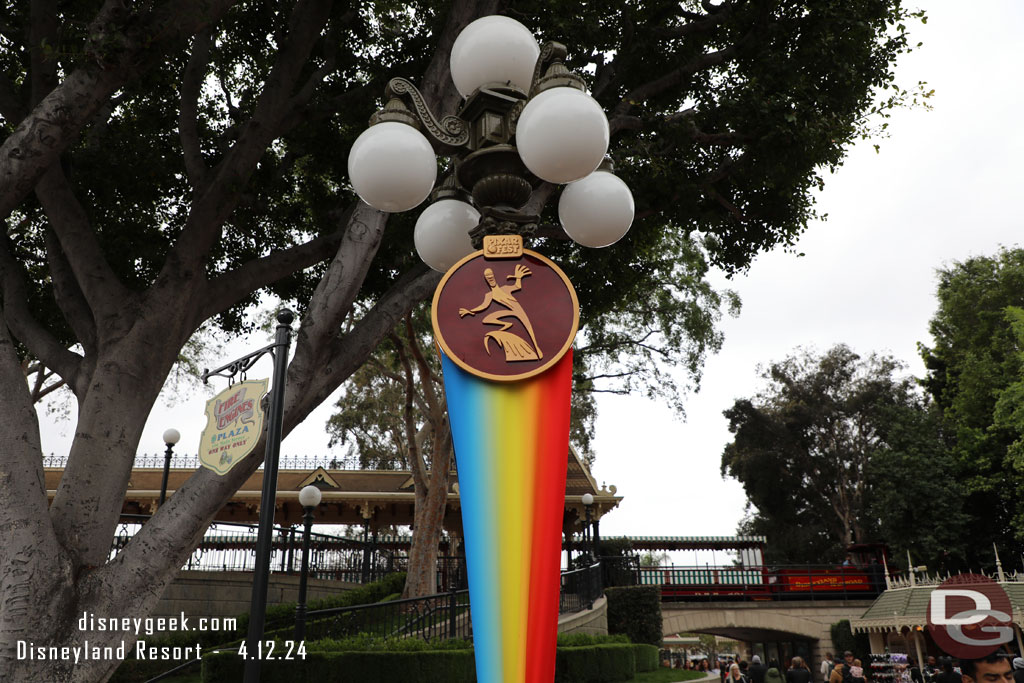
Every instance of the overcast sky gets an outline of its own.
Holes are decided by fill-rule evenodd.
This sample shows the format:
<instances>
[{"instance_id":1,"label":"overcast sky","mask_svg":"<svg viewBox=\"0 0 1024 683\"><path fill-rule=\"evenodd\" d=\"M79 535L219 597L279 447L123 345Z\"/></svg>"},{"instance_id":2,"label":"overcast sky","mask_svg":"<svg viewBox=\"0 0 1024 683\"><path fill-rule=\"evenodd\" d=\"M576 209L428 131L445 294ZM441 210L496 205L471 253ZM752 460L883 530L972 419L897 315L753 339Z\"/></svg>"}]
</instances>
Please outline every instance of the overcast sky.
<instances>
[{"instance_id":1,"label":"overcast sky","mask_svg":"<svg viewBox=\"0 0 1024 683\"><path fill-rule=\"evenodd\" d=\"M641 398L601 397L597 425L595 478L617 486L623 505L602 520L602 535L726 535L734 532L746 501L740 485L719 476L721 453L730 436L722 412L737 398L753 395L761 386L757 367L782 358L800 345L824 350L836 343L846 343L859 352L882 351L904 360L915 375L924 371L915 349L918 342L930 343L927 324L935 309L935 268L954 261L995 252L1000 245L1013 246L1021 242L1021 166L1024 155L1022 109L1020 32L1024 26L1024 3L1014 0L971 3L932 0L923 4L929 16L927 25L913 25L912 37L925 45L900 60L897 80L908 87L924 79L935 91L932 110L897 111L889 123L889 139L864 142L850 151L844 167L828 178L818 206L830 219L811 225L797 246L804 258L778 251L758 257L748 274L729 280L716 275L715 283L738 291L744 304L739 318L723 320L725 342L721 352L707 361L700 393L687 398L687 422L681 422L666 408ZM200 395L171 409L159 404L147 425L139 452L162 453L162 431L171 425L183 432L179 451L194 454L204 422L203 407L207 395ZM333 401L328 401L283 442L284 454L328 454L324 424ZM67 454L74 423L42 419L44 453ZM265 342L259 341L231 348L241 354Z\"/></svg>"}]
</instances>

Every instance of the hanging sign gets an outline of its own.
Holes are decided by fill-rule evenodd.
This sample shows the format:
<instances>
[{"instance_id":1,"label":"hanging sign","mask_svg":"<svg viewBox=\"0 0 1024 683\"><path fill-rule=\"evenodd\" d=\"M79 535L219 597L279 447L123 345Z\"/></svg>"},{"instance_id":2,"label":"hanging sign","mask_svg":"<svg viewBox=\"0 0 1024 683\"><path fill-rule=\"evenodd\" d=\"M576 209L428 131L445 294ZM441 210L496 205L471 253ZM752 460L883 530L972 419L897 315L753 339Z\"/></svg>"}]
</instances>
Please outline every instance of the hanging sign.
<instances>
[{"instance_id":1,"label":"hanging sign","mask_svg":"<svg viewBox=\"0 0 1024 683\"><path fill-rule=\"evenodd\" d=\"M262 400L267 393L269 379L243 381L232 385L207 402L205 411L208 422L201 436L199 456L202 465L220 475L225 475L240 461L252 452L261 437L264 423Z\"/></svg>"}]
</instances>

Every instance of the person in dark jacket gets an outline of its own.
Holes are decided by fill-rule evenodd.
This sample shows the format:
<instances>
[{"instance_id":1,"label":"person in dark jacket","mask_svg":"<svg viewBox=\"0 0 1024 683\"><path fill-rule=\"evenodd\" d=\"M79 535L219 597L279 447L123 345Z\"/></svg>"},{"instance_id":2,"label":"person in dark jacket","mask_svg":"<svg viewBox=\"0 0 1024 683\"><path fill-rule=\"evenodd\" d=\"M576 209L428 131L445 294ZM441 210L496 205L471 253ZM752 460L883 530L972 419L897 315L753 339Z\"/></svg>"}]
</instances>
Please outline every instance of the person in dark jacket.
<instances>
[{"instance_id":1,"label":"person in dark jacket","mask_svg":"<svg viewBox=\"0 0 1024 683\"><path fill-rule=\"evenodd\" d=\"M1024 683L1024 658L1018 657L1012 660L1013 675L1015 683Z\"/></svg>"},{"instance_id":2,"label":"person in dark jacket","mask_svg":"<svg viewBox=\"0 0 1024 683\"><path fill-rule=\"evenodd\" d=\"M947 657L940 660L940 669L934 678L934 683L962 683L962 675L954 671L952 659Z\"/></svg>"},{"instance_id":3,"label":"person in dark jacket","mask_svg":"<svg viewBox=\"0 0 1024 683\"><path fill-rule=\"evenodd\" d=\"M797 656L792 658L790 669L785 674L786 683L811 683L812 677L810 671L801 657Z\"/></svg>"},{"instance_id":4,"label":"person in dark jacket","mask_svg":"<svg viewBox=\"0 0 1024 683\"><path fill-rule=\"evenodd\" d=\"M751 683L765 683L766 668L761 662L759 655L754 655L748 668L746 673L747 677Z\"/></svg>"}]
</instances>

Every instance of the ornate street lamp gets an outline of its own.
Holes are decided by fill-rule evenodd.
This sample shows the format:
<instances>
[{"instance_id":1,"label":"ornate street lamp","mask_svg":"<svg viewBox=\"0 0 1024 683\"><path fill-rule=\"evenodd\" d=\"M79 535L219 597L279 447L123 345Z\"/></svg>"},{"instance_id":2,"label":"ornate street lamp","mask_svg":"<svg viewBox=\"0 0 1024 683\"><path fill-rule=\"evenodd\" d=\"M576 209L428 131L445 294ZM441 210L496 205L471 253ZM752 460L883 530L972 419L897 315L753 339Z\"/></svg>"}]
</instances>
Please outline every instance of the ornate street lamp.
<instances>
[{"instance_id":1,"label":"ornate street lamp","mask_svg":"<svg viewBox=\"0 0 1024 683\"><path fill-rule=\"evenodd\" d=\"M161 489L159 500L161 506L165 500L169 474L169 469L173 453L173 447L180 439L180 433L177 429L171 428L163 432L163 437L166 447Z\"/></svg>"},{"instance_id":2,"label":"ornate street lamp","mask_svg":"<svg viewBox=\"0 0 1024 683\"><path fill-rule=\"evenodd\" d=\"M585 510L584 541L585 547L587 548L586 552L590 554L591 558L588 564L592 564L596 556L596 550L593 546L592 523L592 508L594 501L594 496L589 492L582 495L581 500L584 506Z\"/></svg>"},{"instance_id":3,"label":"ornate street lamp","mask_svg":"<svg viewBox=\"0 0 1024 683\"><path fill-rule=\"evenodd\" d=\"M489 16L470 23L454 41L450 61L452 80L464 99L456 114L437 116L411 82L394 77L385 88L385 103L351 147L347 166L354 191L368 204L384 212L404 212L432 199L415 224L414 241L418 256L432 268L445 273L433 297L432 322L441 357L453 444L458 468L478 680L511 683L550 680L554 677L561 536L565 490L573 341L579 325L579 303L573 286L555 263L522 244L536 233L541 218L528 207L535 190L546 182L566 186L559 199L558 217L567 236L583 246L605 247L624 237L634 217L633 198L627 186L615 176L607 153L610 134L607 119L599 104L585 92L584 79L565 68L566 46L549 41L542 48L525 26L505 16ZM438 155L447 159L438 181Z\"/></svg>"},{"instance_id":4,"label":"ornate street lamp","mask_svg":"<svg viewBox=\"0 0 1024 683\"><path fill-rule=\"evenodd\" d=\"M304 513L304 525L301 567L298 600L296 611L295 640L301 641L305 638L307 582L309 567L310 537L314 509L319 505L322 495L320 489L312 485L307 485L299 492L299 501Z\"/></svg>"},{"instance_id":5,"label":"ornate street lamp","mask_svg":"<svg viewBox=\"0 0 1024 683\"><path fill-rule=\"evenodd\" d=\"M585 92L584 80L564 67L565 46L551 41L541 48L525 26L505 16L488 16L469 24L455 40L450 58L453 82L465 99L456 114L440 117L431 112L415 85L401 77L390 80L385 91L386 105L370 118L371 126L358 137L349 154L348 167L353 189L368 204L384 212L402 212L416 207L431 195L433 203L417 218L414 240L419 257L436 270L444 272L463 257L480 248L484 235L505 234L534 235L540 216L522 211L541 181L566 185L559 202L558 215L566 235L583 246L606 247L624 236L632 222L634 206L629 188L615 175L606 155L609 142L608 122L599 104ZM437 155L449 158L441 183L437 183Z\"/></svg>"}]
</instances>

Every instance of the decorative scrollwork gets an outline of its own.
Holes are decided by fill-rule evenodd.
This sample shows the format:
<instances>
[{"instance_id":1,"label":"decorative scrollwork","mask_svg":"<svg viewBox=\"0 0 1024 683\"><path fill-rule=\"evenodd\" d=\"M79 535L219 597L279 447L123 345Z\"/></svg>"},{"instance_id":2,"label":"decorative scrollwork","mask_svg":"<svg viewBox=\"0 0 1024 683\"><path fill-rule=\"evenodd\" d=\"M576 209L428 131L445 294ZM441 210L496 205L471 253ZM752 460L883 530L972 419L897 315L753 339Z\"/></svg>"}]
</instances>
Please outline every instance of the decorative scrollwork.
<instances>
[{"instance_id":1,"label":"decorative scrollwork","mask_svg":"<svg viewBox=\"0 0 1024 683\"><path fill-rule=\"evenodd\" d=\"M385 93L387 97L405 97L412 103L417 118L429 135L442 145L449 147L463 147L468 143L470 136L468 123L453 115L446 116L439 122L429 109L422 95L411 82L403 78L393 78L388 84Z\"/></svg>"},{"instance_id":2,"label":"decorative scrollwork","mask_svg":"<svg viewBox=\"0 0 1024 683\"><path fill-rule=\"evenodd\" d=\"M545 72L547 65L556 60L560 61L565 59L568 53L567 48L564 44L553 41L548 41L542 46L536 62L533 76L531 81L530 94L532 96L541 78Z\"/></svg>"}]
</instances>

